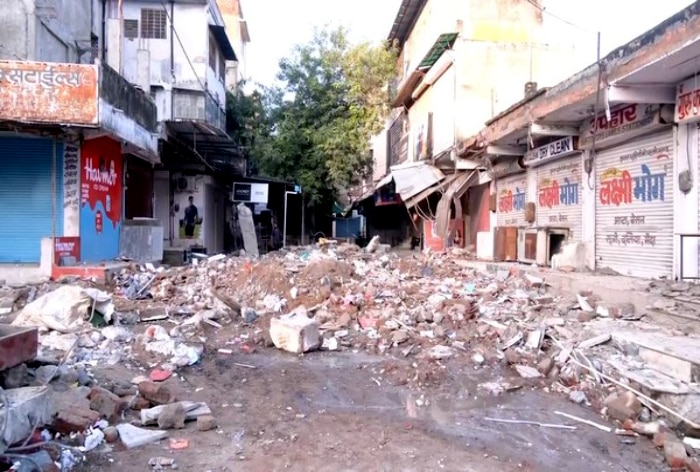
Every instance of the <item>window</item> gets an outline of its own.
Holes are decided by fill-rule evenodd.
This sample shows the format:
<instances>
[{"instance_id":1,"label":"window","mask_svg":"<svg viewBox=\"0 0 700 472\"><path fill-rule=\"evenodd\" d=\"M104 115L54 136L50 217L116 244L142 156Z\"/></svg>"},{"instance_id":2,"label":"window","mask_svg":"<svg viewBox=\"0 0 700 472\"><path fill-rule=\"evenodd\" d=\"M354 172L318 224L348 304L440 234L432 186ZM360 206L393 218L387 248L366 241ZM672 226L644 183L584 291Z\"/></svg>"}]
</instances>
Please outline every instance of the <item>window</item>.
<instances>
[{"instance_id":1,"label":"window","mask_svg":"<svg viewBox=\"0 0 700 472\"><path fill-rule=\"evenodd\" d=\"M151 39L166 39L167 17L165 10L155 9L141 9L141 37Z\"/></svg>"},{"instance_id":2,"label":"window","mask_svg":"<svg viewBox=\"0 0 700 472\"><path fill-rule=\"evenodd\" d=\"M128 39L134 39L138 38L138 20L132 19L125 19L123 27L124 27L124 37Z\"/></svg>"},{"instance_id":3,"label":"window","mask_svg":"<svg viewBox=\"0 0 700 472\"><path fill-rule=\"evenodd\" d=\"M226 69L226 64L223 55L219 55L219 76L221 79L225 79Z\"/></svg>"}]
</instances>

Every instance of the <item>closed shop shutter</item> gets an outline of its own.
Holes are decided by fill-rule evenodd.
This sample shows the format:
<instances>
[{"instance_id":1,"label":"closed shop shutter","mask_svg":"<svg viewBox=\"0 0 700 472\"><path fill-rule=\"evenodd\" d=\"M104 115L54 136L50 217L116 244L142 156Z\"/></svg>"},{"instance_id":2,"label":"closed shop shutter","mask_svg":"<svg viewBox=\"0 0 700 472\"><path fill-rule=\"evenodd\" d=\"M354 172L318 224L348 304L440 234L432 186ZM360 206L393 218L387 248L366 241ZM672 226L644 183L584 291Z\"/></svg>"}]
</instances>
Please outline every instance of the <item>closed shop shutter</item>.
<instances>
[{"instance_id":1,"label":"closed shop shutter","mask_svg":"<svg viewBox=\"0 0 700 472\"><path fill-rule=\"evenodd\" d=\"M674 151L672 129L659 133L638 138L619 146L598 152L596 159L596 268L611 268L624 275L639 277L672 277L673 263L673 199L674 195L673 160Z\"/></svg>"},{"instance_id":2,"label":"closed shop shutter","mask_svg":"<svg viewBox=\"0 0 700 472\"><path fill-rule=\"evenodd\" d=\"M572 156L536 167L538 184L537 195L537 226L543 226L569 228L569 238L575 240L581 240L582 228L582 215L583 211L581 199L582 173L581 154Z\"/></svg>"},{"instance_id":3,"label":"closed shop shutter","mask_svg":"<svg viewBox=\"0 0 700 472\"><path fill-rule=\"evenodd\" d=\"M497 201L497 226L521 226L525 225L525 205L527 198L527 177L526 173L521 173L509 176L496 181Z\"/></svg>"},{"instance_id":4,"label":"closed shop shutter","mask_svg":"<svg viewBox=\"0 0 700 472\"><path fill-rule=\"evenodd\" d=\"M62 176L63 142L56 142L56 191L57 195L53 196L53 143L52 139L12 136L0 137L0 207L2 214L0 225L0 263L39 263L41 256L41 238L52 237L53 220L57 236L63 235L63 181ZM54 216L54 201L56 212Z\"/></svg>"}]
</instances>

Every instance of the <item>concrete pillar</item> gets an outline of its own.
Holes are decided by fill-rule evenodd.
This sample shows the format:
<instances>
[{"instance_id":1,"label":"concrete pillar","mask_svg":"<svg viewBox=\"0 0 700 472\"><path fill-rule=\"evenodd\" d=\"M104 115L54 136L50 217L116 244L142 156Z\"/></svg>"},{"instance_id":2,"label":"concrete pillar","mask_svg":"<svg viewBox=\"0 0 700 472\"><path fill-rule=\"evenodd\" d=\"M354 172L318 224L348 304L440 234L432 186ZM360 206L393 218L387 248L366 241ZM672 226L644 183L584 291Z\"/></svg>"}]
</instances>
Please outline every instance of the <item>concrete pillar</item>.
<instances>
[{"instance_id":1,"label":"concrete pillar","mask_svg":"<svg viewBox=\"0 0 700 472\"><path fill-rule=\"evenodd\" d=\"M122 23L120 19L116 18L109 18L107 21L107 47L108 45L107 54L107 64L121 74L122 46Z\"/></svg>"},{"instance_id":2,"label":"concrete pillar","mask_svg":"<svg viewBox=\"0 0 700 472\"><path fill-rule=\"evenodd\" d=\"M140 86L145 93L150 94L150 88L151 84L150 75L150 51L146 49L139 49L137 52L137 85Z\"/></svg>"}]
</instances>

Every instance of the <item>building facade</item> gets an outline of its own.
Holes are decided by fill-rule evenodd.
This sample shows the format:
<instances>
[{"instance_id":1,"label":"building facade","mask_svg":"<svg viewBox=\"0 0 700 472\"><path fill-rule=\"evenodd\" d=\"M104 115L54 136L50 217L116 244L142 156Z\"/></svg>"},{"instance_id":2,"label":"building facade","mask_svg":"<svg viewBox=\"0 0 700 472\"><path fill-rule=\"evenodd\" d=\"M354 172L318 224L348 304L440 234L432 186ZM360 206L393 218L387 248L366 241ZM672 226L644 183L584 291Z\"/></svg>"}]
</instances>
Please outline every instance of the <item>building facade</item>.
<instances>
[{"instance_id":1,"label":"building facade","mask_svg":"<svg viewBox=\"0 0 700 472\"><path fill-rule=\"evenodd\" d=\"M101 60L100 12L100 3L87 0L43 2L28 1L0 3L0 150L0 199L7 222L0 231L0 269L22 265L43 275L50 275L59 267L110 260L119 256L119 241L124 218L122 201L124 197L124 155L131 155L150 166L158 162L156 110L153 100Z\"/></svg>"},{"instance_id":2,"label":"building facade","mask_svg":"<svg viewBox=\"0 0 700 472\"><path fill-rule=\"evenodd\" d=\"M106 25L109 40L107 54L111 64L131 82L149 93L154 99L158 112L161 165L148 169L133 163L126 175L133 180L133 204L126 202L131 218L131 246L136 249L143 238L163 240L164 251L182 252L192 249L201 252L223 252L232 181L237 176L245 175L245 163L236 145L226 132L226 110L227 78L230 74L230 64L238 63L238 57L229 39L223 14L215 0L172 0L165 2L150 0L124 0L120 2L108 2ZM193 235L186 231L185 210L190 204L190 196L198 210ZM150 224L161 231L145 229L145 220L152 220Z\"/></svg>"},{"instance_id":3,"label":"building facade","mask_svg":"<svg viewBox=\"0 0 700 472\"><path fill-rule=\"evenodd\" d=\"M248 79L247 64L246 58L248 45L251 40L247 22L244 16L242 6L240 0L217 0L218 5L224 19L227 34L236 54L236 60L226 62L226 84L229 89L233 89L237 88L238 84Z\"/></svg>"},{"instance_id":4,"label":"building facade","mask_svg":"<svg viewBox=\"0 0 700 472\"><path fill-rule=\"evenodd\" d=\"M422 166L413 166L416 176L410 181L398 182L396 175L388 184L381 180L385 173L375 173L375 184L393 185L409 208L420 212L435 239L444 240L442 246L451 244L449 233L460 233L459 244L488 254L491 246L488 200L490 175L480 175L480 162L459 155L462 143L481 129L484 123L524 96L535 93L539 84L553 84L574 71L577 65L576 45L568 43L552 29L539 3L525 0L471 1L443 0L403 0L387 40L399 47L398 74L394 84L394 111L384 132L374 139L375 159L385 160L374 167L396 174L389 169L411 162L424 162ZM426 173L425 166L433 166L443 171L440 182L419 181L417 174L432 175L433 171ZM444 199L440 208L449 214L436 215L439 199L431 198L436 194L451 194L451 203ZM458 179L454 175L452 191L445 183L453 173L470 172L472 178ZM407 188L416 190L402 193Z\"/></svg>"},{"instance_id":5,"label":"building facade","mask_svg":"<svg viewBox=\"0 0 700 472\"><path fill-rule=\"evenodd\" d=\"M462 150L465 155L480 156L493 177L491 213L495 214L493 258L586 270L602 270L642 278L686 279L698 276L699 197L697 187L699 143L697 101L697 59L700 55L700 6L693 4L643 35L609 54L598 62L549 89L521 101L490 121ZM506 176L498 169L511 169Z\"/></svg>"}]
</instances>

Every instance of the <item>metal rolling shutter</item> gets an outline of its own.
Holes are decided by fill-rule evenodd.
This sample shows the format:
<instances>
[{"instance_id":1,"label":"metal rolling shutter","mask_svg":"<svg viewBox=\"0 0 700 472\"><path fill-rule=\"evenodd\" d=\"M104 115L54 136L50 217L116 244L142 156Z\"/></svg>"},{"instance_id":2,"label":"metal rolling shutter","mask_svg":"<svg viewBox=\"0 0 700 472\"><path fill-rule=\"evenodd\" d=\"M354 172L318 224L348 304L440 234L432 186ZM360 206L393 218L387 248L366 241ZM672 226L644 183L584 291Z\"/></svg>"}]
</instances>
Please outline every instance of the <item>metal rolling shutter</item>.
<instances>
[{"instance_id":1,"label":"metal rolling shutter","mask_svg":"<svg viewBox=\"0 0 700 472\"><path fill-rule=\"evenodd\" d=\"M41 238L52 236L53 207L52 184L53 158L53 143L52 139L8 136L0 138L0 213L2 217L0 224L0 263L39 263L41 256ZM63 183L62 174L63 142L56 142L56 235L62 235L63 227Z\"/></svg>"},{"instance_id":2,"label":"metal rolling shutter","mask_svg":"<svg viewBox=\"0 0 700 472\"><path fill-rule=\"evenodd\" d=\"M525 225L525 204L527 201L527 173L521 173L519 174L510 176L496 180L497 202L497 226L520 226Z\"/></svg>"},{"instance_id":3,"label":"metal rolling shutter","mask_svg":"<svg viewBox=\"0 0 700 472\"><path fill-rule=\"evenodd\" d=\"M582 201L582 175L581 154L576 155L545 164L536 168L538 185L537 194L537 226L563 227L570 229L569 239L581 241L583 212ZM547 193L541 191L545 189L553 189L551 195L552 199L547 198ZM567 195L575 198L566 198L566 187L572 192ZM569 187L564 186L569 183Z\"/></svg>"},{"instance_id":4,"label":"metal rolling shutter","mask_svg":"<svg viewBox=\"0 0 700 472\"><path fill-rule=\"evenodd\" d=\"M675 183L673 176L674 143L672 130L667 130L653 135L641 137L619 146L599 152L596 159L596 268L610 268L624 275L639 277L671 277L673 269L673 227L674 209L673 202ZM648 170L651 175L662 174L663 187L659 186L657 194L645 200L640 188L635 191L644 170ZM632 190L608 193L603 183L612 181L617 187L625 182L625 177Z\"/></svg>"}]
</instances>

